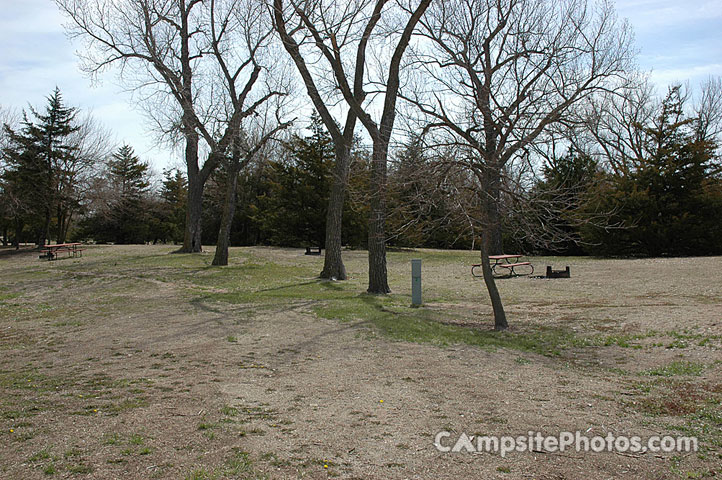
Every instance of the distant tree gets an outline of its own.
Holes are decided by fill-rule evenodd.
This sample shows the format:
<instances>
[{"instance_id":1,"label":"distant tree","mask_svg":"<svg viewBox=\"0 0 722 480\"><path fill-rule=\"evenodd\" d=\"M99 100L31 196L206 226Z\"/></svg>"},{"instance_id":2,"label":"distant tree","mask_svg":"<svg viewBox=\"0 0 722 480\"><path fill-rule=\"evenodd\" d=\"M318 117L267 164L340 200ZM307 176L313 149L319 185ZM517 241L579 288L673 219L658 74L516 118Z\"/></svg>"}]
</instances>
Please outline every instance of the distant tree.
<instances>
[{"instance_id":1,"label":"distant tree","mask_svg":"<svg viewBox=\"0 0 722 480\"><path fill-rule=\"evenodd\" d=\"M467 172L450 166L447 158L440 158L436 156L454 156L449 152L435 152L426 148L421 138L414 137L400 149L389 171L388 189L389 211L388 222L389 242L394 245L413 247L449 248L472 245L476 225L469 221L473 214L473 196L470 195L473 179Z\"/></svg>"},{"instance_id":2,"label":"distant tree","mask_svg":"<svg viewBox=\"0 0 722 480\"><path fill-rule=\"evenodd\" d=\"M599 216L595 216L586 208L592 189L600 179L601 173L597 160L586 154L571 149L562 155L548 157L542 168L542 179L535 184L523 200L526 208L512 208L505 220L505 229L509 234L509 243L523 250L549 254L581 255L586 251L580 232L582 226L603 224L608 221L610 212L598 212Z\"/></svg>"},{"instance_id":3,"label":"distant tree","mask_svg":"<svg viewBox=\"0 0 722 480\"><path fill-rule=\"evenodd\" d=\"M595 201L592 208L615 209L614 219L628 228L612 231L589 229L585 232L593 242L599 244L598 251L609 254L676 255L717 254L722 252L722 229L718 220L722 215L722 206L719 147L713 136L700 131L699 118L685 112L686 96L680 86L674 86L659 106L656 114L648 124L636 124L637 134L642 139L643 151L633 170L623 175L610 175L594 192Z\"/></svg>"},{"instance_id":4,"label":"distant tree","mask_svg":"<svg viewBox=\"0 0 722 480\"><path fill-rule=\"evenodd\" d=\"M187 197L187 180L181 171L174 169L164 170L164 176L160 193L160 197L161 201L159 206L161 222L157 237L163 241L170 241L176 243L180 243L183 241Z\"/></svg>"},{"instance_id":5,"label":"distant tree","mask_svg":"<svg viewBox=\"0 0 722 480\"><path fill-rule=\"evenodd\" d=\"M151 219L154 214L154 202L150 194L150 174L148 164L140 160L129 145L122 145L106 161L102 173L92 184L92 193L89 197L86 216L81 223L81 227L77 235L82 238L90 238L100 242L111 242L120 244L135 243L143 243L149 240Z\"/></svg>"},{"instance_id":6,"label":"distant tree","mask_svg":"<svg viewBox=\"0 0 722 480\"><path fill-rule=\"evenodd\" d=\"M143 243L148 240L150 229L149 225L150 213L146 196L150 186L149 168L148 164L140 160L129 145L124 145L114 153L108 163L108 171L112 186L117 193L116 200L110 205L110 215L113 234L116 243Z\"/></svg>"},{"instance_id":7,"label":"distant tree","mask_svg":"<svg viewBox=\"0 0 722 480\"><path fill-rule=\"evenodd\" d=\"M303 246L325 246L328 201L331 189L335 154L333 142L318 116L313 115L310 127L311 135L307 137L295 136L284 144L286 158L270 162L271 178L270 190L263 203L263 211L261 222L270 242L276 245Z\"/></svg>"},{"instance_id":8,"label":"distant tree","mask_svg":"<svg viewBox=\"0 0 722 480\"><path fill-rule=\"evenodd\" d=\"M76 108L65 106L60 90L56 88L50 96L44 114L30 107L31 119L25 112L18 131L5 125L5 131L9 139L9 144L3 152L7 166L4 173L5 179L18 204L16 211L25 217L24 223L32 224L35 231L36 243L43 246L51 236L51 229L54 221L56 241L62 242L66 239L74 215L80 208L87 176L104 148L105 142L104 133L95 126L89 116L83 121L78 121Z\"/></svg>"},{"instance_id":9,"label":"distant tree","mask_svg":"<svg viewBox=\"0 0 722 480\"><path fill-rule=\"evenodd\" d=\"M56 0L59 9L69 19L68 30L71 36L85 40L88 48L82 50L83 69L93 76L116 65L123 81L143 99L142 104L157 127L161 138L176 143L183 141L188 193L184 240L181 253L201 252L202 247L202 200L206 181L221 161L232 156L234 142L243 129L243 121L256 114L263 105L287 91L286 85L268 80L279 63L268 51L272 28L263 2L252 0ZM203 162L200 156L205 150L208 154Z\"/></svg>"},{"instance_id":10,"label":"distant tree","mask_svg":"<svg viewBox=\"0 0 722 480\"><path fill-rule=\"evenodd\" d=\"M108 162L108 172L114 187L118 192L121 199L138 199L147 193L150 185L149 172L149 165L141 160L136 156L133 148L128 145L123 145L117 151L113 153L111 158Z\"/></svg>"}]
</instances>

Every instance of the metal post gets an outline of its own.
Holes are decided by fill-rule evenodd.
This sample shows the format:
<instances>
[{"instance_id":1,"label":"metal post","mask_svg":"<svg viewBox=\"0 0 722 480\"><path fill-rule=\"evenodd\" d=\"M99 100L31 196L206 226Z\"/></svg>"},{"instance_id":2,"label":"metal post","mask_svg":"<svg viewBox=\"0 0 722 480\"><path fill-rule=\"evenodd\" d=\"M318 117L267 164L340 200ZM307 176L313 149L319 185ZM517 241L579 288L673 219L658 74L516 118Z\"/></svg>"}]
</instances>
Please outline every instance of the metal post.
<instances>
[{"instance_id":1,"label":"metal post","mask_svg":"<svg viewBox=\"0 0 722 480\"><path fill-rule=\"evenodd\" d=\"M417 306L421 305L422 301L422 294L421 271L421 259L411 259L412 273L412 305Z\"/></svg>"}]
</instances>

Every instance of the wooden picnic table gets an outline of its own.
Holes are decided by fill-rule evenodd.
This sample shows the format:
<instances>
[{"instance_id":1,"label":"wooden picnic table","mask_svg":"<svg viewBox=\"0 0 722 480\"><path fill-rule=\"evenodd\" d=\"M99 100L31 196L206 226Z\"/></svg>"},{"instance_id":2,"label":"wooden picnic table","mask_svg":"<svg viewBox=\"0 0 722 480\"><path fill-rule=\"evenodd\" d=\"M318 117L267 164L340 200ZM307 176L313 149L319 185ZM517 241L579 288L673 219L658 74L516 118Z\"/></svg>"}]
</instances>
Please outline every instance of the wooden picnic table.
<instances>
[{"instance_id":1,"label":"wooden picnic table","mask_svg":"<svg viewBox=\"0 0 722 480\"><path fill-rule=\"evenodd\" d=\"M493 274L499 276L530 275L533 273L534 269L532 264L527 261L518 261L524 256L520 254L504 254L500 255L491 255L488 257L490 261L495 261L491 266ZM473 264L471 270L472 276L477 277L481 277L484 275L477 275L474 270L481 267L481 264ZM528 272L518 273L515 269L529 270ZM501 269L505 269L505 275L500 275Z\"/></svg>"},{"instance_id":2,"label":"wooden picnic table","mask_svg":"<svg viewBox=\"0 0 722 480\"><path fill-rule=\"evenodd\" d=\"M76 242L68 243L45 245L41 250L42 255L40 257L41 259L46 258L49 260L53 260L57 258L58 254L63 252L67 253L69 257L73 257L82 256L83 247L81 249L82 243Z\"/></svg>"}]
</instances>

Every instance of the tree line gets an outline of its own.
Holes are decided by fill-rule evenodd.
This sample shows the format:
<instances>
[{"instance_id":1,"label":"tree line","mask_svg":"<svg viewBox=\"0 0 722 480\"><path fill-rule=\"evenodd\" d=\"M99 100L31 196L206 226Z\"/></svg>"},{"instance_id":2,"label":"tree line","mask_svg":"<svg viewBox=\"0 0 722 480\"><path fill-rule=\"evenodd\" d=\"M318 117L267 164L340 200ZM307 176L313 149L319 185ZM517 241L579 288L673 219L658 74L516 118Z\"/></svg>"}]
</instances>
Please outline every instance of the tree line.
<instances>
[{"instance_id":1,"label":"tree line","mask_svg":"<svg viewBox=\"0 0 722 480\"><path fill-rule=\"evenodd\" d=\"M642 254L714 253L718 247L708 220L718 209L720 80L710 79L693 103L681 86L673 86L665 98L657 99L635 67L631 30L607 1L457 0L362 0L351 3L334 0L180 0L174 3L157 0L56 0L72 37L84 43L83 70L92 76L114 68L123 83L135 91L159 140L182 148L186 165L183 227L178 226L178 205L164 201L165 181L180 182L181 172L167 175L161 189L118 179L140 169L128 166L132 150L117 150L105 164L106 178L93 190L110 192L115 200L79 201L55 213L56 206L70 204L57 178L45 175L49 197L35 201L36 238L48 237L51 224L66 237L71 220L60 211L85 212L77 232L117 231L129 211L138 210L154 218L145 229L162 242L164 231L183 230L182 252L199 252L204 239L218 244L213 264L226 265L228 244L322 244L326 248L321 278L346 279L341 249L344 244L363 245L369 252L368 293L388 293L386 245L478 247L498 330L506 328L506 317L487 257L508 248L542 251ZM316 114L309 137L299 134L296 112L309 101ZM20 133L5 129L15 150L22 152L21 137L32 137L26 118ZM47 151L40 156L55 165L64 155ZM52 138L70 138L75 132L54 132ZM138 207L149 198L163 207ZM17 172L19 163L13 159L7 172ZM132 238L132 230L115 238Z\"/></svg>"}]
</instances>

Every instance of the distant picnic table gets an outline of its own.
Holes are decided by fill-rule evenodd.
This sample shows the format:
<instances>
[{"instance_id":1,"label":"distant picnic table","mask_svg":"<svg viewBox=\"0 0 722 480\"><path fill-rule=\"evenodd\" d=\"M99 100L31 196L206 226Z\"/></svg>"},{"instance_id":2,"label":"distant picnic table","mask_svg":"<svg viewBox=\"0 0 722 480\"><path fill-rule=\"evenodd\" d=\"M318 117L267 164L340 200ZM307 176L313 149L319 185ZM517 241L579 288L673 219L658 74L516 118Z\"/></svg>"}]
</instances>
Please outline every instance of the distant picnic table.
<instances>
[{"instance_id":1,"label":"distant picnic table","mask_svg":"<svg viewBox=\"0 0 722 480\"><path fill-rule=\"evenodd\" d=\"M531 275L534 271L533 265L528 261L518 261L524 256L520 254L504 254L502 255L490 255L488 260L495 262L491 265L491 269L494 275L500 276ZM477 277L482 277L484 274L477 274L474 269L481 268L481 264L473 264L471 270L472 276ZM500 274L504 271L504 275ZM516 270L522 270L520 272Z\"/></svg>"},{"instance_id":2,"label":"distant picnic table","mask_svg":"<svg viewBox=\"0 0 722 480\"><path fill-rule=\"evenodd\" d=\"M43 259L53 260L57 258L58 254L63 253L67 253L69 257L73 257L82 256L82 243L63 243L59 244L45 245L41 250L42 255L38 258Z\"/></svg>"}]
</instances>

